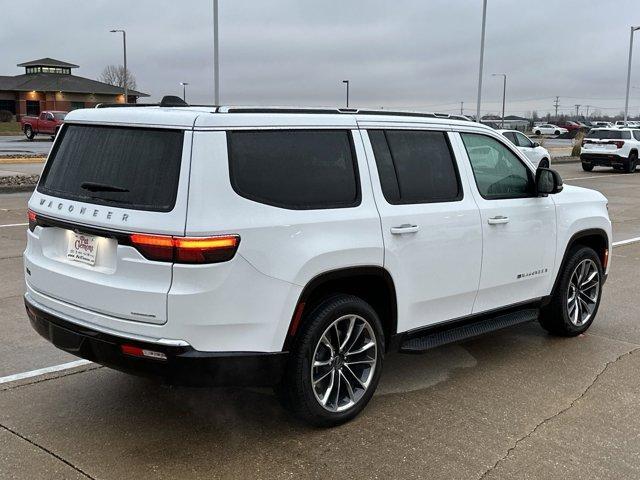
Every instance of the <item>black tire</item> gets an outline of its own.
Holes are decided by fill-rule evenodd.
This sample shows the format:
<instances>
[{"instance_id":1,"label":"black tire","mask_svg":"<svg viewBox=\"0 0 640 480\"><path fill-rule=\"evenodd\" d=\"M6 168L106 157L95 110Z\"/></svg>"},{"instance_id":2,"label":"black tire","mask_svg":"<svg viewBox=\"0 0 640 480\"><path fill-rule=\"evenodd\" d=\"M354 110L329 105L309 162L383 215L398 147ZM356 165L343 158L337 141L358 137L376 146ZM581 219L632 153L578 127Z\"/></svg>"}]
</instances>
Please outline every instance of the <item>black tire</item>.
<instances>
[{"instance_id":1,"label":"black tire","mask_svg":"<svg viewBox=\"0 0 640 480\"><path fill-rule=\"evenodd\" d=\"M582 169L585 171L590 172L594 169L594 165L583 162L582 163Z\"/></svg>"},{"instance_id":2,"label":"black tire","mask_svg":"<svg viewBox=\"0 0 640 480\"><path fill-rule=\"evenodd\" d=\"M558 130L557 130L554 132L556 136L560 135L560 131Z\"/></svg>"},{"instance_id":3,"label":"black tire","mask_svg":"<svg viewBox=\"0 0 640 480\"><path fill-rule=\"evenodd\" d=\"M26 125L24 128L24 132L27 139L31 141L32 140L34 139L35 135L31 126L30 125Z\"/></svg>"},{"instance_id":4,"label":"black tire","mask_svg":"<svg viewBox=\"0 0 640 480\"><path fill-rule=\"evenodd\" d=\"M538 166L544 168L549 168L550 164L549 165L549 161L547 158L543 158L539 163Z\"/></svg>"},{"instance_id":5,"label":"black tire","mask_svg":"<svg viewBox=\"0 0 640 480\"><path fill-rule=\"evenodd\" d=\"M634 173L636 169L638 158L638 154L635 152L631 152L624 168L625 173Z\"/></svg>"},{"instance_id":6,"label":"black tire","mask_svg":"<svg viewBox=\"0 0 640 480\"><path fill-rule=\"evenodd\" d=\"M556 287L550 303L541 310L539 321L542 327L550 333L554 335L569 337L576 336L585 332L591 325L597 314L602 294L603 269L600 258L592 248L578 245L571 249L559 275ZM572 280L577 269L584 262L592 262L597 272L597 288L592 310L584 322L575 322L571 320L569 306L572 289ZM587 297L578 295L579 299ZM582 302L585 306L586 309L587 302ZM580 315L580 309L577 314Z\"/></svg>"},{"instance_id":7,"label":"black tire","mask_svg":"<svg viewBox=\"0 0 640 480\"><path fill-rule=\"evenodd\" d=\"M377 386L383 366L385 341L381 322L375 310L361 298L351 295L340 294L327 298L304 317L303 322L291 348L288 364L282 382L274 389L283 406L301 420L318 427L332 427L348 422L359 414L370 400ZM318 357L321 339L327 329L339 319L348 315L355 315L365 321L371 328L367 330L361 329L358 337L350 347L362 348L358 344L364 334L367 338L372 331L375 336L376 351L374 369L367 382L367 388L358 392L359 398L353 405L342 411L331 411L327 408L323 407L312 384L312 364ZM342 360L339 367L332 361L327 371L341 372ZM340 406L341 392L339 383L336 395L336 406ZM345 378L336 373L337 379ZM323 372L319 371L318 376L322 377ZM331 392L331 385L325 391ZM348 356L343 355L343 362ZM353 393L350 389L347 394Z\"/></svg>"},{"instance_id":8,"label":"black tire","mask_svg":"<svg viewBox=\"0 0 640 480\"><path fill-rule=\"evenodd\" d=\"M534 130L534 134L538 136L541 136L541 132L540 130L536 130L535 132Z\"/></svg>"}]
</instances>

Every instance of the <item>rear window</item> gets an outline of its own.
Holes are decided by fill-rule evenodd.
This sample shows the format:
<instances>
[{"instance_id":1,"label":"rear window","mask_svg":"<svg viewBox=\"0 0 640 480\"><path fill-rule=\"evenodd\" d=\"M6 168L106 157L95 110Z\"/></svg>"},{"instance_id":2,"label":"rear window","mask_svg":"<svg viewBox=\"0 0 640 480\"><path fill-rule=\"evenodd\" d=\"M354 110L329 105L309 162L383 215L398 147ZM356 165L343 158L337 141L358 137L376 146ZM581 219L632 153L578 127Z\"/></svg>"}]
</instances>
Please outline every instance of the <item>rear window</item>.
<instances>
[{"instance_id":1,"label":"rear window","mask_svg":"<svg viewBox=\"0 0 640 480\"><path fill-rule=\"evenodd\" d=\"M110 205L131 209L166 212L172 210L175 204L180 171L184 133L180 130L129 128L101 126L67 125L57 143L43 172L38 191L53 196L91 203Z\"/></svg>"},{"instance_id":2,"label":"rear window","mask_svg":"<svg viewBox=\"0 0 640 480\"><path fill-rule=\"evenodd\" d=\"M350 131L345 130L276 130L272 131L227 131L231 185L239 195L258 202L289 209L313 209L351 207L359 204L360 198L357 170Z\"/></svg>"},{"instance_id":3,"label":"rear window","mask_svg":"<svg viewBox=\"0 0 640 480\"><path fill-rule=\"evenodd\" d=\"M592 130L588 133L587 138L594 139L610 139L614 140L625 139L630 139L631 135L629 131L613 130Z\"/></svg>"}]
</instances>

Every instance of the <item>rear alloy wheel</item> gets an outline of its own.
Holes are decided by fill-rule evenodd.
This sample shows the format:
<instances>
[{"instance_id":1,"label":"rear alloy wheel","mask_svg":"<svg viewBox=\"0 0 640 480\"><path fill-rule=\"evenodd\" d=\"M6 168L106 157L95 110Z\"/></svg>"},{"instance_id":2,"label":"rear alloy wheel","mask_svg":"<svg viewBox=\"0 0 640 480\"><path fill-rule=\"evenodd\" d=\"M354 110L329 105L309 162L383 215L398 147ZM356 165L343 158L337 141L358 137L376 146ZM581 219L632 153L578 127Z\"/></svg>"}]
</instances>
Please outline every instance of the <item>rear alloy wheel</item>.
<instances>
[{"instance_id":1,"label":"rear alloy wheel","mask_svg":"<svg viewBox=\"0 0 640 480\"><path fill-rule=\"evenodd\" d=\"M575 336L585 332L589 328L597 313L601 297L603 274L603 268L599 257L592 248L584 246L576 246L571 250L563 268L559 275L557 285L554 291L551 302L541 310L540 323L547 331L555 335L564 336Z\"/></svg>"},{"instance_id":2,"label":"rear alloy wheel","mask_svg":"<svg viewBox=\"0 0 640 480\"><path fill-rule=\"evenodd\" d=\"M384 335L378 315L370 305L360 298L350 295L339 294L326 299L305 317L290 352L288 365L281 384L276 387L276 393L284 406L299 418L312 425L326 427L336 426L346 422L358 415L372 397L381 375L384 353Z\"/></svg>"},{"instance_id":3,"label":"rear alloy wheel","mask_svg":"<svg viewBox=\"0 0 640 480\"><path fill-rule=\"evenodd\" d=\"M632 152L629 156L628 160L625 164L625 172L628 173L634 173L636 169L638 159L638 155L636 152Z\"/></svg>"},{"instance_id":4,"label":"rear alloy wheel","mask_svg":"<svg viewBox=\"0 0 640 480\"><path fill-rule=\"evenodd\" d=\"M25 125L24 131L25 135L28 140L33 140L34 136L35 136L33 130L31 126L27 125L26 127Z\"/></svg>"},{"instance_id":5,"label":"rear alloy wheel","mask_svg":"<svg viewBox=\"0 0 640 480\"><path fill-rule=\"evenodd\" d=\"M556 136L560 135L560 131L556 130L555 133Z\"/></svg>"}]
</instances>

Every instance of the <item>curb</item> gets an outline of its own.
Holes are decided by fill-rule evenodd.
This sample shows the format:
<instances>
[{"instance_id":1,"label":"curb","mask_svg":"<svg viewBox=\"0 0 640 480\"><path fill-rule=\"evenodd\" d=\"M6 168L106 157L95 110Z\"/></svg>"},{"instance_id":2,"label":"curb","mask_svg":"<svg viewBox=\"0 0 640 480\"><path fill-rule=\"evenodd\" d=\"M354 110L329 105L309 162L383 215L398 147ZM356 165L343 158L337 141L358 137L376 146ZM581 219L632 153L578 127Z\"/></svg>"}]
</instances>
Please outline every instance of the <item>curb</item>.
<instances>
[{"instance_id":1,"label":"curb","mask_svg":"<svg viewBox=\"0 0 640 480\"><path fill-rule=\"evenodd\" d=\"M553 158L552 157L551 163L552 167L555 164L564 164L577 163L581 163L581 161L579 157L559 157L555 159Z\"/></svg>"}]
</instances>

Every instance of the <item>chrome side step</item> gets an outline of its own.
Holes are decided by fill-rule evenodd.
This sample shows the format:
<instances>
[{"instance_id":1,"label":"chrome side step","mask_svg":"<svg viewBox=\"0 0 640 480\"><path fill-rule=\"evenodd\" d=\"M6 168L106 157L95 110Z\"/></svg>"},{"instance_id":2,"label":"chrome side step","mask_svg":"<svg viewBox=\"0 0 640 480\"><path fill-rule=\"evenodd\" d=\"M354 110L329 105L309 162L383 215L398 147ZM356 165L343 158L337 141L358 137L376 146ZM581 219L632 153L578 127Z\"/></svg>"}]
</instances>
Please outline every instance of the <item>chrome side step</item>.
<instances>
[{"instance_id":1,"label":"chrome side step","mask_svg":"<svg viewBox=\"0 0 640 480\"><path fill-rule=\"evenodd\" d=\"M436 327L432 331L428 331L423 334L416 333L410 336L401 343L399 350L402 353L419 353L444 345L469 339L510 327L532 321L537 320L539 313L539 309L535 308L530 308L499 315L495 317L472 321L465 324L458 323L448 328L445 325L440 328Z\"/></svg>"}]
</instances>

